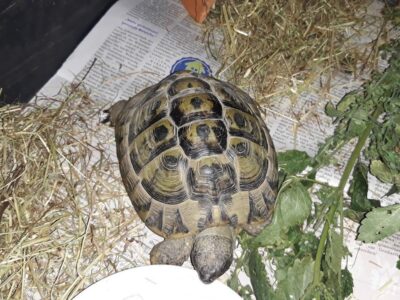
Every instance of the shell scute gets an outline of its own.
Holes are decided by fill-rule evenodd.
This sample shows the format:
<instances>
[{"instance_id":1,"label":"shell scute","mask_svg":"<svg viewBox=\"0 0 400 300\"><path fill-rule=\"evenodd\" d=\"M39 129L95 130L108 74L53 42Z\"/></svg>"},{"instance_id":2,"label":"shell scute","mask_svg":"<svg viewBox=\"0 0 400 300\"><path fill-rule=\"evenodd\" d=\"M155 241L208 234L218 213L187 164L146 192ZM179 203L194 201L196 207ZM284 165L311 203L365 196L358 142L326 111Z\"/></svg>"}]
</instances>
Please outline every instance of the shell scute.
<instances>
[{"instance_id":1,"label":"shell scute","mask_svg":"<svg viewBox=\"0 0 400 300\"><path fill-rule=\"evenodd\" d=\"M152 197L148 195L141 184L137 184L131 193L129 193L130 198L133 205L135 209L139 215L142 219L148 214L150 207L153 201Z\"/></svg>"},{"instance_id":2,"label":"shell scute","mask_svg":"<svg viewBox=\"0 0 400 300\"><path fill-rule=\"evenodd\" d=\"M162 155L158 156L144 167L140 174L143 187L150 196L161 203L168 204L178 204L188 199L187 189L181 175L185 170L187 166L187 160L179 148L175 147L162 153Z\"/></svg>"},{"instance_id":3,"label":"shell scute","mask_svg":"<svg viewBox=\"0 0 400 300\"><path fill-rule=\"evenodd\" d=\"M171 148L177 144L177 135L176 128L169 119L165 118L155 123L149 127L135 138L129 146L130 150L130 154L131 162L136 173L140 172L142 168L157 156L167 149Z\"/></svg>"},{"instance_id":4,"label":"shell scute","mask_svg":"<svg viewBox=\"0 0 400 300\"><path fill-rule=\"evenodd\" d=\"M268 168L268 164L267 153L265 149L257 144L248 140L243 138L233 137L231 140L231 146L233 150L237 155L238 167L237 167L239 175L240 189L246 191L255 189L261 185L265 179L267 172Z\"/></svg>"},{"instance_id":5,"label":"shell scute","mask_svg":"<svg viewBox=\"0 0 400 300\"><path fill-rule=\"evenodd\" d=\"M168 90L168 94L171 96L174 96L181 92L185 90L190 89L196 88L210 91L210 85L206 82L198 78L191 77L188 77L184 78L178 79L171 84Z\"/></svg>"},{"instance_id":6,"label":"shell scute","mask_svg":"<svg viewBox=\"0 0 400 300\"><path fill-rule=\"evenodd\" d=\"M228 123L229 133L233 136L246 138L247 139L264 147L268 147L267 140L266 142L265 134L260 126L257 118L251 115L238 110L237 109L227 108L225 114L226 112L226 119Z\"/></svg>"},{"instance_id":7,"label":"shell scute","mask_svg":"<svg viewBox=\"0 0 400 300\"><path fill-rule=\"evenodd\" d=\"M215 84L213 86L216 96L220 99L222 103L228 107L238 109L236 110L242 111L248 114L258 114L258 111L252 103L254 103L251 97L239 89L232 85L228 83L215 80Z\"/></svg>"},{"instance_id":8,"label":"shell scute","mask_svg":"<svg viewBox=\"0 0 400 300\"><path fill-rule=\"evenodd\" d=\"M147 101L143 106L141 112L137 111L131 116L129 126L129 136L128 141L130 145L134 139L141 133L149 127L162 119L167 116L168 110L168 103L164 97L166 96L160 96L149 101Z\"/></svg>"},{"instance_id":9,"label":"shell scute","mask_svg":"<svg viewBox=\"0 0 400 300\"><path fill-rule=\"evenodd\" d=\"M213 156L197 161L189 169L187 182L191 199L199 201L207 201L213 204L217 205L224 196L232 194L236 192L238 188L237 185L236 173L233 166L226 159L222 159L218 156Z\"/></svg>"},{"instance_id":10,"label":"shell scute","mask_svg":"<svg viewBox=\"0 0 400 300\"><path fill-rule=\"evenodd\" d=\"M215 96L209 93L194 93L182 97L176 98L172 101L171 116L177 126L181 126L187 123L198 120L217 118L222 118L222 109L221 105L218 100Z\"/></svg>"},{"instance_id":11,"label":"shell scute","mask_svg":"<svg viewBox=\"0 0 400 300\"><path fill-rule=\"evenodd\" d=\"M204 121L194 122L180 128L179 133L180 144L186 155L192 159L196 159L202 157L219 154L223 153L227 146L227 131L224 123L220 120L202 120Z\"/></svg>"}]
</instances>

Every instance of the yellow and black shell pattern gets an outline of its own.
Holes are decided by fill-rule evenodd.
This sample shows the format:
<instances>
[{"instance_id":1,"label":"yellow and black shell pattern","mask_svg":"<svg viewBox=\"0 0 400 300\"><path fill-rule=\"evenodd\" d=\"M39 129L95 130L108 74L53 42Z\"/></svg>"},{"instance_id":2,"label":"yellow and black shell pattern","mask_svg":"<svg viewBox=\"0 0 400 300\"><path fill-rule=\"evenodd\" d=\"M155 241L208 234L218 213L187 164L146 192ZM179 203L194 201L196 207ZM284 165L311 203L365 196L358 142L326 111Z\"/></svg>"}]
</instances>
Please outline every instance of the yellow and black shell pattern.
<instances>
[{"instance_id":1,"label":"yellow and black shell pattern","mask_svg":"<svg viewBox=\"0 0 400 300\"><path fill-rule=\"evenodd\" d=\"M170 75L157 84L148 88L128 101L115 122L116 130L117 155L120 163L120 170L126 190L139 216L152 231L165 238L172 238L197 233L208 227L229 224L238 231L250 225L265 224L270 221L276 197L278 176L276 155L272 140L255 101L243 91L232 85L213 78L184 71Z\"/></svg>"}]
</instances>

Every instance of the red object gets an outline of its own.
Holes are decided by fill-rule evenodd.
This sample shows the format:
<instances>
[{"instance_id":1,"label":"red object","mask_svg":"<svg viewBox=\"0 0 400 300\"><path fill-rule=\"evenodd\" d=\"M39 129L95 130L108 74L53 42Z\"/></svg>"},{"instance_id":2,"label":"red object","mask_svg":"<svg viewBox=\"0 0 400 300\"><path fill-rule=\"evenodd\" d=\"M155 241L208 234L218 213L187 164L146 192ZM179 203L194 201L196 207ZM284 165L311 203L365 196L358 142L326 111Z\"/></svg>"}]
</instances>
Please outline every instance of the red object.
<instances>
[{"instance_id":1,"label":"red object","mask_svg":"<svg viewBox=\"0 0 400 300\"><path fill-rule=\"evenodd\" d=\"M184 7L185 7L189 14L196 22L201 23L204 21L208 14L210 10L214 4L216 0L181 0Z\"/></svg>"}]
</instances>

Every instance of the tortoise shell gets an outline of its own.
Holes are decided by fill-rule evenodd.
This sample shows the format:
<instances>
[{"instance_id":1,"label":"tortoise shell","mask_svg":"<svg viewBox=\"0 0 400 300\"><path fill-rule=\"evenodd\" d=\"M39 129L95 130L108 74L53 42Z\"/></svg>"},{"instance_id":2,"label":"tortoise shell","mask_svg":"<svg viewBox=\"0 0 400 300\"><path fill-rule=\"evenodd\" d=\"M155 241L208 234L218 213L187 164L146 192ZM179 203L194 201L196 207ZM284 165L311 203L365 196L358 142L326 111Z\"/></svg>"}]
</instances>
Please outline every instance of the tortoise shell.
<instances>
[{"instance_id":1,"label":"tortoise shell","mask_svg":"<svg viewBox=\"0 0 400 300\"><path fill-rule=\"evenodd\" d=\"M229 224L238 231L256 225L269 223L277 193L277 182L278 178L276 154L272 140L255 101L243 91L232 85L213 78L184 71L170 75L157 84L148 88L124 103L114 121L116 135L117 151L123 183L138 215L153 232L165 238L177 238L187 235L194 235L209 227Z\"/></svg>"}]
</instances>

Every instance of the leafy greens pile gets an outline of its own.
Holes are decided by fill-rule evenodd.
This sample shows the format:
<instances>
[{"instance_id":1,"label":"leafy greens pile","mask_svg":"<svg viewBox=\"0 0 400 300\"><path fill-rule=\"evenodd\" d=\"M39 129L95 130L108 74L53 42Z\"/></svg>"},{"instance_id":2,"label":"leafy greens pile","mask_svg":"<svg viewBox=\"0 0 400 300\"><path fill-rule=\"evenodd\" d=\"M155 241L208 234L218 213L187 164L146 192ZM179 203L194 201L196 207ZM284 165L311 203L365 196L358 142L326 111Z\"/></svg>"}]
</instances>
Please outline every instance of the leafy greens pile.
<instances>
[{"instance_id":1,"label":"leafy greens pile","mask_svg":"<svg viewBox=\"0 0 400 300\"><path fill-rule=\"evenodd\" d=\"M400 231L400 203L381 208L378 200L368 199L368 173L391 185L387 195L400 192L400 41L394 41L384 48L384 54L390 56L389 67L383 72L373 74L370 81L357 90L349 93L336 105L329 103L326 107L326 114L334 119L335 131L320 147L315 157L310 157L304 152L292 150L278 154L280 173L280 189L272 222L259 236L252 238L244 234L240 237L240 243L244 251L228 284L245 299L249 299L253 293L257 300L264 299L343 299L352 293L353 285L352 275L347 268L342 269L342 259L350 254L343 242L343 219L347 217L360 223L357 239L364 242L375 242ZM335 163L335 154L356 139L356 143L347 162L338 186L330 186L315 179L319 169ZM244 270L250 278L251 286L242 286L238 277L239 270ZM352 176L350 188L345 192L345 186ZM266 272L266 264L273 274L272 278ZM317 197L320 201L312 201L312 197ZM323 229L316 235L317 228ZM311 194L310 190L318 190Z\"/></svg>"}]
</instances>

